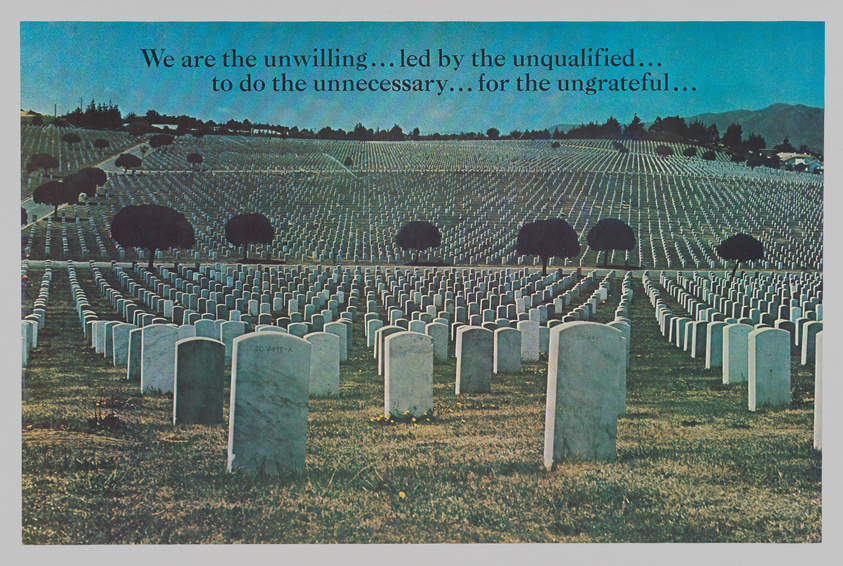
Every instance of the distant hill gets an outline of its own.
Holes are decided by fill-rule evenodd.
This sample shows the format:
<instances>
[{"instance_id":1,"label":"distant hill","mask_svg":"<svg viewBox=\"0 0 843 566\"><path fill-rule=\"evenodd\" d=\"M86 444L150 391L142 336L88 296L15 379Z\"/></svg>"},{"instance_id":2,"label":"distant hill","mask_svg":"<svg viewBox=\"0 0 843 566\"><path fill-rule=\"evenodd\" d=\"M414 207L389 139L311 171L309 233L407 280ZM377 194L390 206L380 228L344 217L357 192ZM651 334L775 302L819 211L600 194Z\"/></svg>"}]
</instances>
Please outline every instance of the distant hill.
<instances>
[{"instance_id":1,"label":"distant hill","mask_svg":"<svg viewBox=\"0 0 843 566\"><path fill-rule=\"evenodd\" d=\"M683 117L688 124L697 119L706 125L715 124L721 136L732 123L739 123L742 127L744 140L752 133L760 135L765 139L768 149L782 142L786 135L792 145L797 148L804 143L811 149L824 153L824 112L822 108L777 103L761 110L737 110L721 113L708 113ZM557 124L547 129L552 132L556 128L566 132L576 125L568 124ZM646 129L653 121L645 123Z\"/></svg>"},{"instance_id":2,"label":"distant hill","mask_svg":"<svg viewBox=\"0 0 843 566\"><path fill-rule=\"evenodd\" d=\"M778 103L761 110L738 110L721 113L708 113L684 118L688 124L697 119L707 125L714 123L722 135L733 122L742 126L744 140L752 133L760 135L765 139L768 149L782 142L786 135L792 145L797 148L804 143L811 149L824 153L824 109L799 105L791 105Z\"/></svg>"}]
</instances>

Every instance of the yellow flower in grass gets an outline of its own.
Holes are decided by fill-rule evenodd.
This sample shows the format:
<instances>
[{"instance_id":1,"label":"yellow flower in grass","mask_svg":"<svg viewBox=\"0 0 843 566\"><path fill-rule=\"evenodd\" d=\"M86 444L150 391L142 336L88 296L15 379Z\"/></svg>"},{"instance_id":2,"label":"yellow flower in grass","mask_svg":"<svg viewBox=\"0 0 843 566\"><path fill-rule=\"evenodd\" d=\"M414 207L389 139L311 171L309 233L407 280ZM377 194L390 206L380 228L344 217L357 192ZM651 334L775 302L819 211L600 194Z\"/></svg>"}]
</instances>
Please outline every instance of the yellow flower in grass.
<instances>
[{"instance_id":1,"label":"yellow flower in grass","mask_svg":"<svg viewBox=\"0 0 843 566\"><path fill-rule=\"evenodd\" d=\"M400 499L404 499L406 498L406 494L402 491L400 491L398 495Z\"/></svg>"}]
</instances>

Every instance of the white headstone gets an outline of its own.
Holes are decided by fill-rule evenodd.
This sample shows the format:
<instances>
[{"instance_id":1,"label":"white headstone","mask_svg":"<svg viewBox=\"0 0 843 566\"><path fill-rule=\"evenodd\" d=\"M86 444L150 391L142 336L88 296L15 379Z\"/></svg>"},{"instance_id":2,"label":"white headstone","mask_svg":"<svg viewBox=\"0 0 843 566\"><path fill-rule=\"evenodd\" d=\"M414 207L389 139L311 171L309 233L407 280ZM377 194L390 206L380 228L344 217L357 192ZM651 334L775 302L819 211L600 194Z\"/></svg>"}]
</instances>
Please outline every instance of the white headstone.
<instances>
[{"instance_id":1,"label":"white headstone","mask_svg":"<svg viewBox=\"0 0 843 566\"><path fill-rule=\"evenodd\" d=\"M619 386L624 365L625 347L621 331L602 324L577 321L555 326L551 330L547 388L544 459L544 465L550 469L553 462L571 457L588 460L615 458L616 450Z\"/></svg>"},{"instance_id":2,"label":"white headstone","mask_svg":"<svg viewBox=\"0 0 843 566\"><path fill-rule=\"evenodd\" d=\"M178 339L178 331L176 327L164 324L152 324L141 329L141 356L140 385L142 394L157 390L164 393L173 392L175 369L175 344Z\"/></svg>"},{"instance_id":3,"label":"white headstone","mask_svg":"<svg viewBox=\"0 0 843 566\"><path fill-rule=\"evenodd\" d=\"M494 333L494 354L493 371L495 374L504 373L520 373L521 369L521 331L514 328L498 328Z\"/></svg>"},{"instance_id":4,"label":"white headstone","mask_svg":"<svg viewBox=\"0 0 843 566\"><path fill-rule=\"evenodd\" d=\"M521 359L525 362L535 362L539 361L539 323L532 320L522 320L517 323L517 329L522 332L521 341Z\"/></svg>"},{"instance_id":5,"label":"white headstone","mask_svg":"<svg viewBox=\"0 0 843 566\"><path fill-rule=\"evenodd\" d=\"M790 355L790 334L783 329L763 328L750 332L748 336L749 362L749 382L748 386L749 410L753 411L762 406L776 407L789 405L791 400Z\"/></svg>"},{"instance_id":6,"label":"white headstone","mask_svg":"<svg viewBox=\"0 0 843 566\"><path fill-rule=\"evenodd\" d=\"M448 325L434 321L425 325L425 333L431 337L433 342L434 363L443 363L447 362L448 354Z\"/></svg>"},{"instance_id":7,"label":"white headstone","mask_svg":"<svg viewBox=\"0 0 843 566\"><path fill-rule=\"evenodd\" d=\"M347 334L348 330L345 324L338 322L327 322L324 326L324 332L336 335L339 339L339 348L340 346L339 358L340 362L344 362L348 361L348 345Z\"/></svg>"},{"instance_id":8,"label":"white headstone","mask_svg":"<svg viewBox=\"0 0 843 566\"><path fill-rule=\"evenodd\" d=\"M397 332L386 337L384 341L384 378L385 382L384 415L406 416L419 417L433 408L433 341L430 336L414 332Z\"/></svg>"},{"instance_id":9,"label":"white headstone","mask_svg":"<svg viewBox=\"0 0 843 566\"><path fill-rule=\"evenodd\" d=\"M494 352L494 333L482 327L465 326L457 329L456 346L456 378L455 393L491 393L491 380Z\"/></svg>"},{"instance_id":10,"label":"white headstone","mask_svg":"<svg viewBox=\"0 0 843 566\"><path fill-rule=\"evenodd\" d=\"M340 337L332 333L320 332L306 334L303 338L312 344L311 354L309 395L321 396L338 396L340 379Z\"/></svg>"},{"instance_id":11,"label":"white headstone","mask_svg":"<svg viewBox=\"0 0 843 566\"><path fill-rule=\"evenodd\" d=\"M129 335L131 331L137 328L134 324L121 323L116 325L112 329L113 356L112 361L115 366L124 366L128 364L129 348Z\"/></svg>"},{"instance_id":12,"label":"white headstone","mask_svg":"<svg viewBox=\"0 0 843 566\"><path fill-rule=\"evenodd\" d=\"M737 323L727 325L723 328L722 373L724 384L744 382L748 380L749 371L748 362L749 358L748 335L754 330L751 326Z\"/></svg>"},{"instance_id":13,"label":"white headstone","mask_svg":"<svg viewBox=\"0 0 843 566\"><path fill-rule=\"evenodd\" d=\"M300 472L305 469L306 442L311 346L307 341L287 333L262 332L249 334L235 338L233 345L229 426L228 471L240 469L278 473L286 470Z\"/></svg>"}]
</instances>

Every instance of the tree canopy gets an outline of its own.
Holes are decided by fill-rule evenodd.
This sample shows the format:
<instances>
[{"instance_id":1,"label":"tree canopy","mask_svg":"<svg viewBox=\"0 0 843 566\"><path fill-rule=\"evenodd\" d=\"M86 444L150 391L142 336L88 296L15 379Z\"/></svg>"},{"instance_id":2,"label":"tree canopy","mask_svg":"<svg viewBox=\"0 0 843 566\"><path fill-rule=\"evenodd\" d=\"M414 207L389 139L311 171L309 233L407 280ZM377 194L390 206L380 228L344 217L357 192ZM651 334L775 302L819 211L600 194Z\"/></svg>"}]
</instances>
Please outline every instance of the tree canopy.
<instances>
[{"instance_id":1,"label":"tree canopy","mask_svg":"<svg viewBox=\"0 0 843 566\"><path fill-rule=\"evenodd\" d=\"M728 126L720 141L726 146L732 149L737 150L741 147L743 130L741 125L737 123L733 123Z\"/></svg>"},{"instance_id":2,"label":"tree canopy","mask_svg":"<svg viewBox=\"0 0 843 566\"><path fill-rule=\"evenodd\" d=\"M589 246L597 252L604 251L604 265L608 267L609 250L630 250L634 249L636 242L633 229L621 220L612 218L605 218L598 221L589 231L586 237Z\"/></svg>"},{"instance_id":3,"label":"tree canopy","mask_svg":"<svg viewBox=\"0 0 843 566\"><path fill-rule=\"evenodd\" d=\"M72 191L67 191L68 185L58 181L54 180L39 185L33 192L33 201L38 204L45 204L54 206L54 217L57 217L57 210L60 205L72 202L70 199ZM78 193L75 193L74 197L78 199Z\"/></svg>"},{"instance_id":4,"label":"tree canopy","mask_svg":"<svg viewBox=\"0 0 843 566\"><path fill-rule=\"evenodd\" d=\"M728 238L715 248L715 251L719 257L727 261L736 261L735 265L731 273L730 280L734 277L738 265L742 262L760 260L764 258L763 244L749 234L739 233Z\"/></svg>"},{"instance_id":5,"label":"tree canopy","mask_svg":"<svg viewBox=\"0 0 843 566\"><path fill-rule=\"evenodd\" d=\"M271 243L275 235L275 231L269 219L260 213L250 213L248 214L243 214L232 217L225 225L225 237L227 241L236 246L243 245L243 261L247 260L247 252L249 243L256 243L267 244Z\"/></svg>"},{"instance_id":6,"label":"tree canopy","mask_svg":"<svg viewBox=\"0 0 843 566\"><path fill-rule=\"evenodd\" d=\"M124 168L124 172L126 172L130 169L135 169L142 166L143 162L140 158L133 154L128 153L124 153L117 158L115 162L115 166Z\"/></svg>"},{"instance_id":7,"label":"tree canopy","mask_svg":"<svg viewBox=\"0 0 843 566\"><path fill-rule=\"evenodd\" d=\"M197 165L201 165L203 162L203 158L201 154L197 153L191 153L186 156L187 163L191 165L192 169L195 170Z\"/></svg>"},{"instance_id":8,"label":"tree canopy","mask_svg":"<svg viewBox=\"0 0 843 566\"><path fill-rule=\"evenodd\" d=\"M62 184L65 188L67 203L71 204L78 201L79 195L84 193L87 197L92 197L96 196L97 184L93 176L84 174L80 171L64 178Z\"/></svg>"},{"instance_id":9,"label":"tree canopy","mask_svg":"<svg viewBox=\"0 0 843 566\"><path fill-rule=\"evenodd\" d=\"M105 172L101 169L97 167L87 167L79 169L77 173L86 176L92 182L97 186L103 186L107 181L107 176Z\"/></svg>"},{"instance_id":10,"label":"tree canopy","mask_svg":"<svg viewBox=\"0 0 843 566\"><path fill-rule=\"evenodd\" d=\"M151 137L149 141L149 145L154 149L159 149L171 145L175 139L174 136L167 134L156 134Z\"/></svg>"},{"instance_id":11,"label":"tree canopy","mask_svg":"<svg viewBox=\"0 0 843 566\"><path fill-rule=\"evenodd\" d=\"M46 170L55 168L59 166L59 162L58 159L47 153L39 153L31 156L25 168L27 173L31 173L38 169Z\"/></svg>"},{"instance_id":12,"label":"tree canopy","mask_svg":"<svg viewBox=\"0 0 843 566\"><path fill-rule=\"evenodd\" d=\"M656 154L663 157L672 156L674 153L673 149L670 146L661 144L657 146L655 150Z\"/></svg>"},{"instance_id":13,"label":"tree canopy","mask_svg":"<svg viewBox=\"0 0 843 566\"><path fill-rule=\"evenodd\" d=\"M81 138L78 134L74 132L69 132L71 133L64 134L61 139L65 142L72 146L73 144L81 142Z\"/></svg>"},{"instance_id":14,"label":"tree canopy","mask_svg":"<svg viewBox=\"0 0 843 566\"><path fill-rule=\"evenodd\" d=\"M195 244L195 236L194 229L183 214L169 207L151 204L125 206L115 215L111 224L111 237L124 248L135 247L148 249L150 253L148 268L152 269L156 250L163 250L171 248L191 249Z\"/></svg>"},{"instance_id":15,"label":"tree canopy","mask_svg":"<svg viewBox=\"0 0 843 566\"><path fill-rule=\"evenodd\" d=\"M416 255L414 261L418 262L419 252L432 247L438 247L441 243L441 235L439 229L432 223L425 221L411 221L403 225L396 236L396 244L404 250L416 250Z\"/></svg>"},{"instance_id":16,"label":"tree canopy","mask_svg":"<svg viewBox=\"0 0 843 566\"><path fill-rule=\"evenodd\" d=\"M565 220L558 218L553 218L525 224L520 230L517 237L517 254L522 255L538 255L542 260L543 275L546 275L548 260L553 257L568 258L577 255L581 249L576 231Z\"/></svg>"}]
</instances>

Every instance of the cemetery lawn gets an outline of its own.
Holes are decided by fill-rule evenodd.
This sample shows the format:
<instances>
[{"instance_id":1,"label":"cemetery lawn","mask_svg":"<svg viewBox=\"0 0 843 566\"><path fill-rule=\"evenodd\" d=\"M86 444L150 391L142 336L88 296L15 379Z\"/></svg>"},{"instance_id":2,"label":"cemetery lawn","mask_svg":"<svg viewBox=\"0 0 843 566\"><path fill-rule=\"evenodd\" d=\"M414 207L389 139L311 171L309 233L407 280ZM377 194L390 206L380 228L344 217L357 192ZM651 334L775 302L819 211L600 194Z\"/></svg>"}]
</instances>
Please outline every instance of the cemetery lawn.
<instances>
[{"instance_id":1,"label":"cemetery lawn","mask_svg":"<svg viewBox=\"0 0 843 566\"><path fill-rule=\"evenodd\" d=\"M627 407L618 424L617 457L614 461L557 463L550 472L542 465L547 361L523 365L520 374L492 376L492 395L454 395L455 361L434 366L434 414L429 421L386 423L383 418L383 385L359 322L354 324L354 345L341 369L340 397L310 399L305 474L270 476L226 472L228 419L216 426L172 425L172 395L140 395L138 384L125 381L125 368L114 368L86 345L71 301L66 269L54 269L47 323L30 358L22 389L22 539L24 544L296 543L821 542L821 458L813 448L813 368L792 360L792 405L785 409L748 412L746 384L722 386L721 369L704 370L704 364L667 343L658 331L653 309L644 296L639 273L635 276ZM77 265L79 279L97 312L109 312L91 281L90 268ZM619 298L619 276L605 305L595 319L607 323ZM42 270L31 267L27 281L36 296Z\"/></svg>"}]
</instances>

